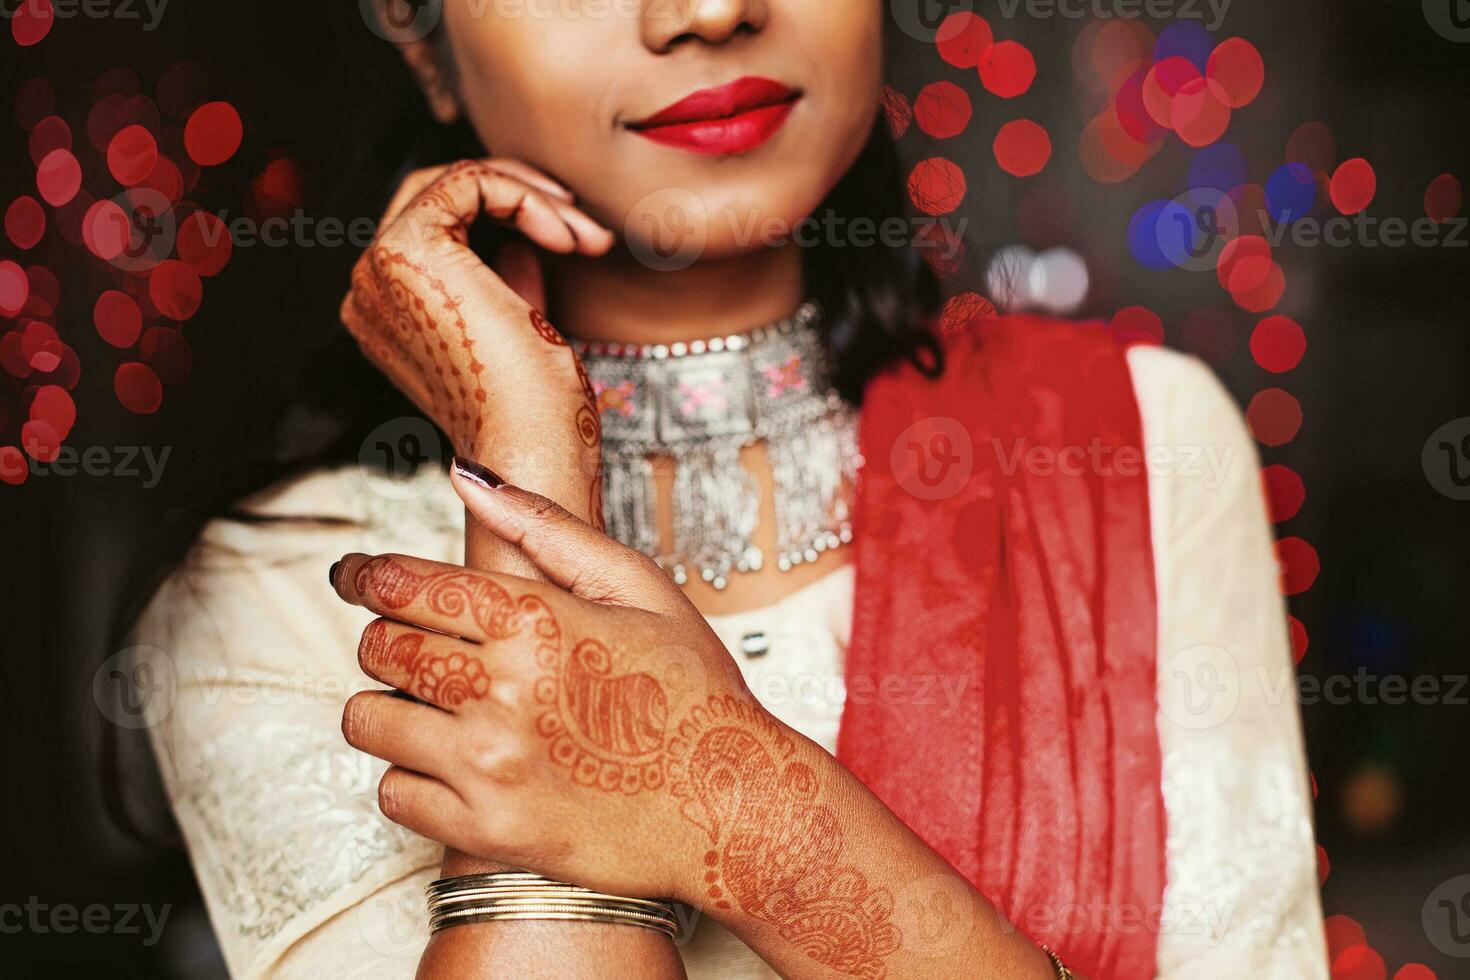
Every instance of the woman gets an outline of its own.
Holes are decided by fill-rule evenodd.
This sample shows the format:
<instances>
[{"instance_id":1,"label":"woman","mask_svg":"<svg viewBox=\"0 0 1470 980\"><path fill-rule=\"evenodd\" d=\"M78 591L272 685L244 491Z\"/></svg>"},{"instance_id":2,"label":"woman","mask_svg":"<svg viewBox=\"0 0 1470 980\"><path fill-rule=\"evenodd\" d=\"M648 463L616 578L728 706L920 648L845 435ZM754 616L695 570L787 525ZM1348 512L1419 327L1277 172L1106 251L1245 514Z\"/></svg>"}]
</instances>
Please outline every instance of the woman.
<instances>
[{"instance_id":1,"label":"woman","mask_svg":"<svg viewBox=\"0 0 1470 980\"><path fill-rule=\"evenodd\" d=\"M505 8L448 0L436 31L399 44L440 122L468 121L491 155L409 175L355 273L342 318L366 355L453 443L452 489L428 471L377 494L357 469L318 470L247 500L248 521L216 522L140 623L138 639L166 650L183 683L171 713L151 730L231 970L245 976L785 976L1325 976L1306 780L1296 711L1253 680L1291 664L1251 445L1229 400L1202 367L1159 349L1121 351L1095 327L980 319L939 342L929 331L935 289L912 251L828 241L799 249L797 231L811 217L897 214L891 152L877 123L883 9L869 0L697 0ZM684 945L604 915L598 922L476 921L427 934L422 891L432 878L507 869L583 886L632 922L650 899L675 899L702 913ZM470 225L490 221L517 233L486 262L470 243ZM1203 450L1224 463L1213 475L1180 463ZM393 764L380 779L354 750Z\"/></svg>"}]
</instances>

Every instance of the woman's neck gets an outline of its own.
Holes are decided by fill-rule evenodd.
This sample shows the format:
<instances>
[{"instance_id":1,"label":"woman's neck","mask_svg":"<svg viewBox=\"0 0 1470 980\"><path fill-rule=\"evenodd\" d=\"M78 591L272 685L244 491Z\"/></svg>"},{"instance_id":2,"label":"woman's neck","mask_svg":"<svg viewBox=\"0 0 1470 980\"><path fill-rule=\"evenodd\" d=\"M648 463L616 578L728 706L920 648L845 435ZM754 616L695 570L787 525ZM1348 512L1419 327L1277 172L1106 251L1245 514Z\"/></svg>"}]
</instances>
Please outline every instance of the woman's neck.
<instances>
[{"instance_id":1,"label":"woman's neck","mask_svg":"<svg viewBox=\"0 0 1470 980\"><path fill-rule=\"evenodd\" d=\"M700 262L679 271L655 271L621 247L599 260L576 256L547 256L546 261L550 314L560 329L578 339L630 343L665 343L746 332L789 315L805 298L801 253L795 246L765 249L721 261Z\"/></svg>"}]
</instances>

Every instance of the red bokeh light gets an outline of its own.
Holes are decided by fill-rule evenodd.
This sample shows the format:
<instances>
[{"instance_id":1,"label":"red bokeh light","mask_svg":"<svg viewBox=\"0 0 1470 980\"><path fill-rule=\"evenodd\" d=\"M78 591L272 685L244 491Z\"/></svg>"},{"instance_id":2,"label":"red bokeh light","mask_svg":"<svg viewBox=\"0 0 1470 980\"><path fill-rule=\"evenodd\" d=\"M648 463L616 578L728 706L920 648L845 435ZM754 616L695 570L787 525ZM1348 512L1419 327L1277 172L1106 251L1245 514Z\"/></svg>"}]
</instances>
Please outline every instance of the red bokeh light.
<instances>
[{"instance_id":1,"label":"red bokeh light","mask_svg":"<svg viewBox=\"0 0 1470 980\"><path fill-rule=\"evenodd\" d=\"M45 422L53 429L60 440L65 440L74 425L77 414L75 403L66 390L57 385L44 385L37 390L30 406L31 419Z\"/></svg>"},{"instance_id":2,"label":"red bokeh light","mask_svg":"<svg viewBox=\"0 0 1470 980\"><path fill-rule=\"evenodd\" d=\"M143 333L139 346L139 354L143 362L153 369L160 379L167 384L179 384L186 380L192 371L193 361L192 350L186 339L178 330L167 327L153 327Z\"/></svg>"},{"instance_id":3,"label":"red bokeh light","mask_svg":"<svg viewBox=\"0 0 1470 980\"><path fill-rule=\"evenodd\" d=\"M155 170L159 157L157 144L152 134L143 126L135 124L121 129L110 141L107 152L108 169L113 176L122 186L133 186L145 180Z\"/></svg>"},{"instance_id":4,"label":"red bokeh light","mask_svg":"<svg viewBox=\"0 0 1470 980\"><path fill-rule=\"evenodd\" d=\"M981 58L979 65L980 78L986 89L1000 98L1012 98L1027 92L1036 78L1036 67L1034 56L1026 47L1015 41L1004 41L991 45Z\"/></svg>"},{"instance_id":5,"label":"red bokeh light","mask_svg":"<svg viewBox=\"0 0 1470 980\"><path fill-rule=\"evenodd\" d=\"M1246 414L1248 424L1254 438L1265 445L1273 447L1284 445L1294 439L1300 430L1303 420L1301 404L1294 396L1280 388L1270 388L1257 393L1250 402Z\"/></svg>"},{"instance_id":6,"label":"red bokeh light","mask_svg":"<svg viewBox=\"0 0 1470 980\"><path fill-rule=\"evenodd\" d=\"M1206 74L1211 88L1223 103L1233 109L1242 108L1254 100L1263 86L1265 77L1264 63L1259 52L1253 44L1241 38L1230 38L1218 45L1209 57Z\"/></svg>"},{"instance_id":7,"label":"red bokeh light","mask_svg":"<svg viewBox=\"0 0 1470 980\"><path fill-rule=\"evenodd\" d=\"M1167 129L1173 129L1173 99L1188 83L1200 80L1202 76L1195 64L1182 56L1172 56L1157 63L1150 68L1142 81L1142 99L1149 116L1156 125Z\"/></svg>"},{"instance_id":8,"label":"red bokeh light","mask_svg":"<svg viewBox=\"0 0 1470 980\"><path fill-rule=\"evenodd\" d=\"M1277 463L1262 469L1262 476L1272 521L1277 524L1289 520L1297 515L1304 504L1306 495L1304 483L1300 475L1288 467Z\"/></svg>"},{"instance_id":9,"label":"red bokeh light","mask_svg":"<svg viewBox=\"0 0 1470 980\"><path fill-rule=\"evenodd\" d=\"M46 421L33 419L23 424L21 431L21 445L28 455L40 462L53 462L59 453L62 439L53 426Z\"/></svg>"},{"instance_id":10,"label":"red bokeh light","mask_svg":"<svg viewBox=\"0 0 1470 980\"><path fill-rule=\"evenodd\" d=\"M1436 973L1424 964L1412 963L1402 966L1394 975L1393 980L1437 980Z\"/></svg>"},{"instance_id":11,"label":"red bokeh light","mask_svg":"<svg viewBox=\"0 0 1470 980\"><path fill-rule=\"evenodd\" d=\"M939 318L940 334L947 335L961 331L977 319L996 316L996 312L993 305L978 293L966 292L953 296L947 301Z\"/></svg>"},{"instance_id":12,"label":"red bokeh light","mask_svg":"<svg viewBox=\"0 0 1470 980\"><path fill-rule=\"evenodd\" d=\"M1287 595L1298 595L1310 589L1320 573L1320 561L1315 548L1300 537L1287 537L1276 541L1277 559L1281 569L1282 592Z\"/></svg>"},{"instance_id":13,"label":"red bokeh light","mask_svg":"<svg viewBox=\"0 0 1470 980\"><path fill-rule=\"evenodd\" d=\"M1319 120L1300 125L1287 142L1286 159L1289 163L1299 162L1306 164L1314 171L1331 172L1337 161L1337 142L1328 126Z\"/></svg>"},{"instance_id":14,"label":"red bokeh light","mask_svg":"<svg viewBox=\"0 0 1470 980\"><path fill-rule=\"evenodd\" d=\"M216 275L224 269L232 255L233 245L228 228L220 218L209 212L197 211L180 223L177 236L177 249L179 258L188 265L201 277L210 277Z\"/></svg>"},{"instance_id":15,"label":"red bokeh light","mask_svg":"<svg viewBox=\"0 0 1470 980\"><path fill-rule=\"evenodd\" d=\"M1232 115L1230 107L1220 100L1215 91L1202 79L1194 79L1185 83L1173 98L1171 106L1171 113L1175 131L1187 145L1198 148L1212 144L1221 138L1229 127Z\"/></svg>"},{"instance_id":16,"label":"red bokeh light","mask_svg":"<svg viewBox=\"0 0 1470 980\"><path fill-rule=\"evenodd\" d=\"M1263 313L1278 305L1284 293L1286 284L1283 269L1271 259L1257 256L1249 256L1237 261L1230 275L1229 290L1235 303L1251 313Z\"/></svg>"},{"instance_id":17,"label":"red bokeh light","mask_svg":"<svg viewBox=\"0 0 1470 980\"><path fill-rule=\"evenodd\" d=\"M922 90L913 105L913 114L921 130L933 138L942 139L953 137L963 132L972 118L972 106L970 96L959 86L947 80L930 84Z\"/></svg>"},{"instance_id":18,"label":"red bokeh light","mask_svg":"<svg viewBox=\"0 0 1470 980\"><path fill-rule=\"evenodd\" d=\"M114 391L120 403L127 409L137 414L153 414L161 405L163 392L162 383L154 371L145 364L138 362L126 362L117 368L114 378Z\"/></svg>"},{"instance_id":19,"label":"red bokeh light","mask_svg":"<svg viewBox=\"0 0 1470 980\"><path fill-rule=\"evenodd\" d=\"M74 142L71 130L67 123L59 116L52 115L39 120L31 130L28 142L28 148L32 161L37 165L54 150L61 149L70 150Z\"/></svg>"},{"instance_id":20,"label":"red bokeh light","mask_svg":"<svg viewBox=\"0 0 1470 980\"><path fill-rule=\"evenodd\" d=\"M933 157L917 164L911 173L908 182L908 189L911 200L920 211L931 216L939 216L951 213L959 206L967 190L967 181L964 173L954 162L942 157Z\"/></svg>"},{"instance_id":21,"label":"red bokeh light","mask_svg":"<svg viewBox=\"0 0 1470 980\"><path fill-rule=\"evenodd\" d=\"M11 485L20 485L24 483L28 475L28 465L23 454L19 448L10 445L0 446L0 480Z\"/></svg>"},{"instance_id":22,"label":"red bokeh light","mask_svg":"<svg viewBox=\"0 0 1470 980\"><path fill-rule=\"evenodd\" d=\"M235 108L227 102L212 102L201 106L192 113L185 128L184 142L189 157L201 166L216 166L229 160L240 147L243 136L242 122Z\"/></svg>"},{"instance_id":23,"label":"red bokeh light","mask_svg":"<svg viewBox=\"0 0 1470 980\"><path fill-rule=\"evenodd\" d=\"M21 85L16 92L13 104L17 120L22 129L29 131L41 120L53 112L55 103L54 91L49 81L43 77L37 77L29 80Z\"/></svg>"},{"instance_id":24,"label":"red bokeh light","mask_svg":"<svg viewBox=\"0 0 1470 980\"><path fill-rule=\"evenodd\" d=\"M1359 944L1345 949L1332 959L1331 972L1333 980L1386 980L1387 973L1385 964L1380 954L1365 944Z\"/></svg>"},{"instance_id":25,"label":"red bokeh light","mask_svg":"<svg viewBox=\"0 0 1470 980\"><path fill-rule=\"evenodd\" d=\"M70 150L58 149L48 154L38 166L36 181L41 197L54 207L59 207L73 200L81 186L82 176L80 164Z\"/></svg>"},{"instance_id":26,"label":"red bokeh light","mask_svg":"<svg viewBox=\"0 0 1470 980\"><path fill-rule=\"evenodd\" d=\"M4 223L7 236L16 247L22 250L29 250L41 241L45 231L46 223L45 213L39 202L32 197L24 195L13 200L5 212Z\"/></svg>"},{"instance_id":27,"label":"red bokeh light","mask_svg":"<svg viewBox=\"0 0 1470 980\"><path fill-rule=\"evenodd\" d=\"M29 293L29 280L21 266L11 260L0 260L0 314L10 318L18 315L25 306Z\"/></svg>"},{"instance_id":28,"label":"red bokeh light","mask_svg":"<svg viewBox=\"0 0 1470 980\"><path fill-rule=\"evenodd\" d=\"M29 47L39 43L50 31L54 22L55 15L51 0L25 0L9 14L12 34L18 46Z\"/></svg>"},{"instance_id":29,"label":"red bokeh light","mask_svg":"<svg viewBox=\"0 0 1470 980\"><path fill-rule=\"evenodd\" d=\"M137 341L142 329L142 314L134 300L125 293L115 290L107 290L100 295L94 306L93 322L101 338L114 347L123 348L131 347Z\"/></svg>"},{"instance_id":30,"label":"red bokeh light","mask_svg":"<svg viewBox=\"0 0 1470 980\"><path fill-rule=\"evenodd\" d=\"M913 118L913 110L906 97L889 86L883 85L881 98L891 137L896 140L900 138L906 133Z\"/></svg>"},{"instance_id":31,"label":"red bokeh light","mask_svg":"<svg viewBox=\"0 0 1470 980\"><path fill-rule=\"evenodd\" d=\"M1294 616L1289 616L1289 632L1293 653L1294 663L1300 663L1309 649L1309 637L1308 632L1304 624ZM1316 781L1313 773L1312 778L1312 793L1314 800L1317 794Z\"/></svg>"},{"instance_id":32,"label":"red bokeh light","mask_svg":"<svg viewBox=\"0 0 1470 980\"><path fill-rule=\"evenodd\" d=\"M1377 185L1376 173L1370 163L1364 158L1354 158L1341 164L1331 178L1329 194L1334 205L1344 216L1361 212L1369 206L1376 195Z\"/></svg>"},{"instance_id":33,"label":"red bokeh light","mask_svg":"<svg viewBox=\"0 0 1470 980\"><path fill-rule=\"evenodd\" d=\"M177 260L167 260L158 264L152 271L149 283L149 295L160 314L171 319L182 321L190 318L197 312L202 300L202 284L199 276L189 265Z\"/></svg>"},{"instance_id":34,"label":"red bokeh light","mask_svg":"<svg viewBox=\"0 0 1470 980\"><path fill-rule=\"evenodd\" d=\"M107 199L94 202L82 220L81 231L82 239L89 251L104 261L110 261L122 254L130 240L131 226L127 213L114 200Z\"/></svg>"},{"instance_id":35,"label":"red bokeh light","mask_svg":"<svg viewBox=\"0 0 1470 980\"><path fill-rule=\"evenodd\" d=\"M988 23L982 17L970 12L953 13L941 24L936 34L935 43L940 57L954 67L967 69L977 67L985 52L993 44L993 33Z\"/></svg>"},{"instance_id":36,"label":"red bokeh light","mask_svg":"<svg viewBox=\"0 0 1470 980\"><path fill-rule=\"evenodd\" d=\"M1041 172L1049 161L1052 151L1052 144L1048 132L1040 125L1028 119L1018 119L1007 123L999 130L993 144L993 151L998 164L1006 172L1017 177L1029 177Z\"/></svg>"},{"instance_id":37,"label":"red bokeh light","mask_svg":"<svg viewBox=\"0 0 1470 980\"><path fill-rule=\"evenodd\" d=\"M60 284L57 278L49 269L39 265L32 265L26 269L30 295L27 301L26 310L36 316L47 317L54 313L58 306L60 298Z\"/></svg>"},{"instance_id":38,"label":"red bokeh light","mask_svg":"<svg viewBox=\"0 0 1470 980\"><path fill-rule=\"evenodd\" d=\"M1459 215L1464 199L1462 184L1453 174L1446 173L1438 176L1432 181L1426 191L1425 200L1425 211L1428 216L1438 222L1445 222Z\"/></svg>"},{"instance_id":39,"label":"red bokeh light","mask_svg":"<svg viewBox=\"0 0 1470 980\"><path fill-rule=\"evenodd\" d=\"M1306 351L1307 343L1304 332L1298 323L1285 316L1278 315L1264 318L1253 331L1250 346L1255 362L1271 373L1283 373L1297 367Z\"/></svg>"},{"instance_id":40,"label":"red bokeh light","mask_svg":"<svg viewBox=\"0 0 1470 980\"><path fill-rule=\"evenodd\" d=\"M1142 306L1130 306L1116 312L1108 324L1109 330L1120 343L1140 343L1154 345L1162 345L1165 334L1162 319L1154 312Z\"/></svg>"}]
</instances>

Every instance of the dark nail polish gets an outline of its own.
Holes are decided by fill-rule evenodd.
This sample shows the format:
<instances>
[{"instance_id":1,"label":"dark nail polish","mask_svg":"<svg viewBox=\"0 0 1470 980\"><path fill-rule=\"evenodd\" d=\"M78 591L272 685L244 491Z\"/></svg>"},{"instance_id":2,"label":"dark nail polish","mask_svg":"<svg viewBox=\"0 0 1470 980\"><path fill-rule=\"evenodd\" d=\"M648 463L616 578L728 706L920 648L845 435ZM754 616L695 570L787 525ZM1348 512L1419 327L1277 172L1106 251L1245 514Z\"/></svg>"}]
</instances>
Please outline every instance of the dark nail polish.
<instances>
[{"instance_id":1,"label":"dark nail polish","mask_svg":"<svg viewBox=\"0 0 1470 980\"><path fill-rule=\"evenodd\" d=\"M336 575L339 568L342 563L341 560L333 562L329 570L329 583L335 590L336 586Z\"/></svg>"},{"instance_id":2,"label":"dark nail polish","mask_svg":"<svg viewBox=\"0 0 1470 980\"><path fill-rule=\"evenodd\" d=\"M453 460L453 466L456 472L467 480L487 489L495 489L505 486L505 481L491 470L467 458L455 456Z\"/></svg>"}]
</instances>

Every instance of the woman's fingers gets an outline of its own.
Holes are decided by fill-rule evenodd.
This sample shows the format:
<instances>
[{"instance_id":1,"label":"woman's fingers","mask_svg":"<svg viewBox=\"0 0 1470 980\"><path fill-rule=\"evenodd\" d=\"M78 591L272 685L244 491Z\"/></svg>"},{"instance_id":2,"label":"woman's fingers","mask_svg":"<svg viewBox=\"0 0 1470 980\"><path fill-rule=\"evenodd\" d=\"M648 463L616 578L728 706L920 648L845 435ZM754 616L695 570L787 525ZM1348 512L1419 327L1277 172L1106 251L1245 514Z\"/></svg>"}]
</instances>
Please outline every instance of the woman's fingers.
<instances>
[{"instance_id":1,"label":"woman's fingers","mask_svg":"<svg viewBox=\"0 0 1470 980\"><path fill-rule=\"evenodd\" d=\"M453 788L441 780L396 766L387 770L379 784L379 808L387 819L424 837L443 843L450 843L465 840L477 817Z\"/></svg>"},{"instance_id":2,"label":"woman's fingers","mask_svg":"<svg viewBox=\"0 0 1470 980\"><path fill-rule=\"evenodd\" d=\"M567 188L540 171L519 160L500 158L490 158L484 162L491 168L521 180L553 196L571 202L575 199L573 193Z\"/></svg>"},{"instance_id":3,"label":"woman's fingers","mask_svg":"<svg viewBox=\"0 0 1470 980\"><path fill-rule=\"evenodd\" d=\"M483 478L457 460L452 468L452 483L469 510L488 531L520 549L551 582L589 601L619 604L657 612L669 612L677 589L658 566L640 553L617 542L546 498L513 486L491 487Z\"/></svg>"},{"instance_id":4,"label":"woman's fingers","mask_svg":"<svg viewBox=\"0 0 1470 980\"><path fill-rule=\"evenodd\" d=\"M522 635L535 635L549 640L560 633L550 606L565 594L545 583L400 555L348 554L334 566L330 577L341 599L397 621L477 642L508 640Z\"/></svg>"},{"instance_id":5,"label":"woman's fingers","mask_svg":"<svg viewBox=\"0 0 1470 980\"><path fill-rule=\"evenodd\" d=\"M358 651L359 665L368 676L444 710L455 711L467 702L485 701L491 695L491 678L483 658L483 651L473 643L380 617L363 631Z\"/></svg>"},{"instance_id":6,"label":"woman's fingers","mask_svg":"<svg viewBox=\"0 0 1470 980\"><path fill-rule=\"evenodd\" d=\"M418 704L381 691L360 692L348 700L344 708L341 727L345 741L358 750L401 767L447 779L456 769L455 757L448 748L454 745L455 728L452 716L427 705Z\"/></svg>"},{"instance_id":7,"label":"woman's fingers","mask_svg":"<svg viewBox=\"0 0 1470 980\"><path fill-rule=\"evenodd\" d=\"M483 214L514 228L545 249L563 254L579 250L584 237L592 254L602 254L611 243L611 235L565 199L496 168L484 161L463 161L442 171L403 208L384 232L384 240L409 247L439 235L447 235L462 244L466 229Z\"/></svg>"}]
</instances>

